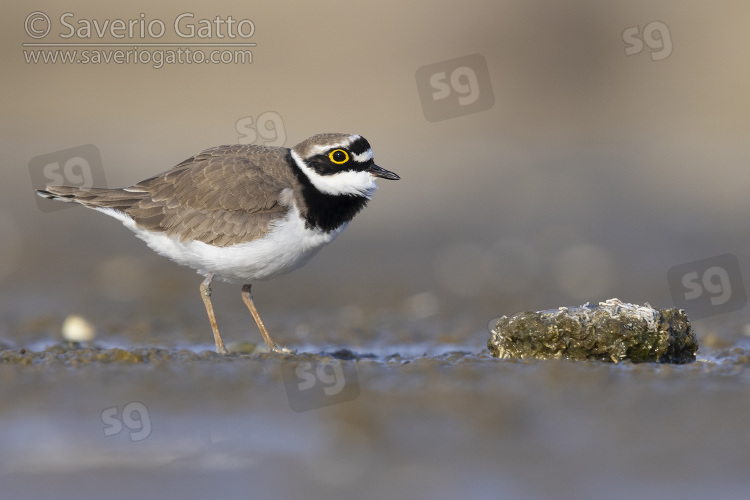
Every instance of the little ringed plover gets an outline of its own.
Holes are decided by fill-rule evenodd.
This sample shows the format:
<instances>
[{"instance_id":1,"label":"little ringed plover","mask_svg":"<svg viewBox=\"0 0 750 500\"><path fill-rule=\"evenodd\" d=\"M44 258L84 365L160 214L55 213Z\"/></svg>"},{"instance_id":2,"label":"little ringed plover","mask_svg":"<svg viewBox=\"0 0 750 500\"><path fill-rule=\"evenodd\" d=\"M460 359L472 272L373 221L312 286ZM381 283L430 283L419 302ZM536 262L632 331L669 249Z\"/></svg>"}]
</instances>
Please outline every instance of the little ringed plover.
<instances>
[{"instance_id":1,"label":"little ringed plover","mask_svg":"<svg viewBox=\"0 0 750 500\"><path fill-rule=\"evenodd\" d=\"M375 165L371 147L366 139L358 135L329 133L315 135L291 148L245 145L229 145L210 148L178 164L170 170L126 188L117 189L52 186L36 192L44 198L77 203L117 218L155 251L182 265L189 266L205 277L200 288L213 333L217 353L226 353L211 303L211 283L215 277L226 281L242 283L242 298L249 309L270 351L291 352L276 344L268 333L254 305L251 293L251 284L287 273L305 264L324 246L334 240L374 195L376 177L398 181L399 175Z\"/></svg>"}]
</instances>

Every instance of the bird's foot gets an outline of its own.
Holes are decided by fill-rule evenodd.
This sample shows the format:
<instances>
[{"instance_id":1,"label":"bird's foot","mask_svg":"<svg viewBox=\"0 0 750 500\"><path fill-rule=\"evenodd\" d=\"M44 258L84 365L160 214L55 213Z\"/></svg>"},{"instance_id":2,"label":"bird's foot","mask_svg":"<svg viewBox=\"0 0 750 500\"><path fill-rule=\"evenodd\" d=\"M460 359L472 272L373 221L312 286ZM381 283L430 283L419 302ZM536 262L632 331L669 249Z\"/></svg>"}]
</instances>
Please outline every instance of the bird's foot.
<instances>
[{"instance_id":1,"label":"bird's foot","mask_svg":"<svg viewBox=\"0 0 750 500\"><path fill-rule=\"evenodd\" d=\"M266 346L268 347L268 351L271 352L279 354L296 354L296 349L293 349L281 346L275 344L272 346Z\"/></svg>"}]
</instances>

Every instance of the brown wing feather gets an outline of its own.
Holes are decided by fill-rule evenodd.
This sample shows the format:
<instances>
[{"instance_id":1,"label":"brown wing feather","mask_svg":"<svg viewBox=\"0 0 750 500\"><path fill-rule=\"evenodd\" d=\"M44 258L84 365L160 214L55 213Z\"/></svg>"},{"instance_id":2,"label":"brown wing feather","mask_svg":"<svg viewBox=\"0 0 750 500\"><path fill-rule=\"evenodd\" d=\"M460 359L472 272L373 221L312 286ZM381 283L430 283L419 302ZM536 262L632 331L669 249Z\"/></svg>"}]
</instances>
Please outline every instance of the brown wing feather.
<instances>
[{"instance_id":1,"label":"brown wing feather","mask_svg":"<svg viewBox=\"0 0 750 500\"><path fill-rule=\"evenodd\" d=\"M184 241L196 240L217 246L226 246L254 240L266 235L270 222L285 215L288 208L280 203L281 192L286 188L292 188L295 180L285 166L287 149L255 146L236 145L212 148L182 162L169 171L128 188L127 191L149 194L126 211L140 227L160 231Z\"/></svg>"},{"instance_id":2,"label":"brown wing feather","mask_svg":"<svg viewBox=\"0 0 750 500\"><path fill-rule=\"evenodd\" d=\"M284 217L288 209L280 200L282 190L295 187L296 179L286 165L287 149L245 145L212 147L180 163L170 170L124 189L85 189L58 187L48 187L49 192L63 198L68 198L87 206L111 208L126 213L142 228L163 232L182 241L196 240L222 247L250 241L264 236L273 220Z\"/></svg>"}]
</instances>

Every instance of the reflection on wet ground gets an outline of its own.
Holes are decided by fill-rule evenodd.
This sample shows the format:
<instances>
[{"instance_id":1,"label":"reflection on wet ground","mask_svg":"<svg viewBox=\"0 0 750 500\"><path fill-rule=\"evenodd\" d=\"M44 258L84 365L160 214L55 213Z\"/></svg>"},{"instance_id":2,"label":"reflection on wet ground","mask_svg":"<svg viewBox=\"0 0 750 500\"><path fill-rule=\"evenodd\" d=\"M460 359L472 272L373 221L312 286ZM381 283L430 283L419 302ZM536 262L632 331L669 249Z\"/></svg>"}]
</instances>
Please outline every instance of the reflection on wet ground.
<instances>
[{"instance_id":1,"label":"reflection on wet ground","mask_svg":"<svg viewBox=\"0 0 750 500\"><path fill-rule=\"evenodd\" d=\"M362 498L402 497L585 498L671 495L686 498L739 496L748 486L746 467L750 460L750 433L746 432L750 403L750 343L740 338L730 346L702 348L695 363L680 365L494 359L480 343L423 342L407 343L373 341L348 348L337 345L297 344L298 356L263 353L216 355L208 343L150 347L104 338L89 346L42 339L20 346L16 339L4 340L0 360L0 451L0 478L5 498L89 498L126 493L133 497L196 498L212 495L224 498L327 498L331 495Z\"/></svg>"}]
</instances>

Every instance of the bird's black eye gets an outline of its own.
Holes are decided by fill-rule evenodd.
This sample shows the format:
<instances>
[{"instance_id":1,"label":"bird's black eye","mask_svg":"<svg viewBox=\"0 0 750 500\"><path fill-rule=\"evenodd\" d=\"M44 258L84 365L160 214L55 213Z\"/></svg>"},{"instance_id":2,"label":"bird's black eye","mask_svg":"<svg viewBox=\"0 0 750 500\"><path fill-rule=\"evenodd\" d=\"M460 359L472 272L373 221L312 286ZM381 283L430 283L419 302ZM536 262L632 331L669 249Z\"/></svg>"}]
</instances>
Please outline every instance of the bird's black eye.
<instances>
[{"instance_id":1,"label":"bird's black eye","mask_svg":"<svg viewBox=\"0 0 750 500\"><path fill-rule=\"evenodd\" d=\"M337 164L341 164L345 163L349 160L349 156L347 152L341 149L336 149L329 154L329 157L332 162Z\"/></svg>"}]
</instances>

